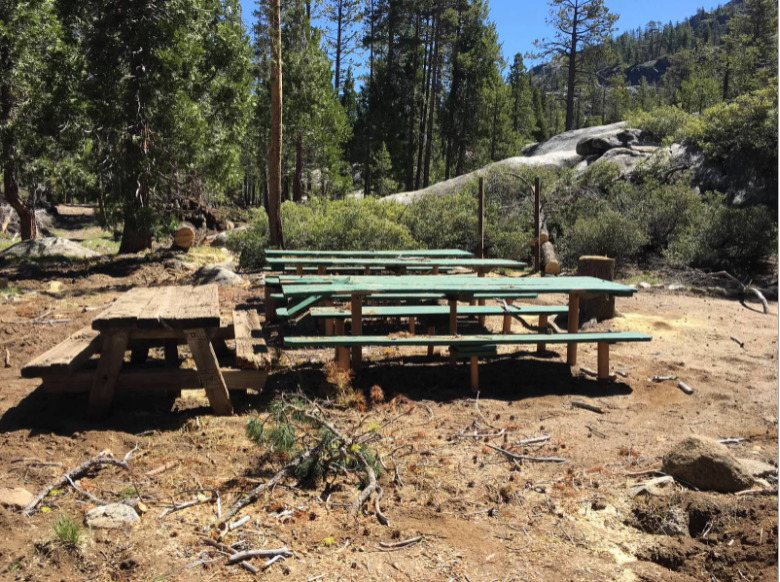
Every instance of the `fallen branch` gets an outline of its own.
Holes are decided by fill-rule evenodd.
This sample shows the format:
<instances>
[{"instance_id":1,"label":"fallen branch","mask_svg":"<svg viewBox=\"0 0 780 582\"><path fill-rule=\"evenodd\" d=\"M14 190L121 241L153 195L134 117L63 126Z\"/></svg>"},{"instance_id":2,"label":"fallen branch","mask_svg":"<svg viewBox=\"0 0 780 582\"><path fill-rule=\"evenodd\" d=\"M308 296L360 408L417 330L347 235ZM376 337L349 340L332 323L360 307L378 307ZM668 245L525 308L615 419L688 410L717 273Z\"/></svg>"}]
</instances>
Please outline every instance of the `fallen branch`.
<instances>
[{"instance_id":1,"label":"fallen branch","mask_svg":"<svg viewBox=\"0 0 780 582\"><path fill-rule=\"evenodd\" d=\"M715 277L726 277L740 286L743 296L740 302L744 305L745 296L749 293L754 295L762 304L764 314L770 314L769 306L767 301L763 294L755 287L751 285L747 285L743 283L738 279L736 277L725 271L720 271L715 273L711 273L710 276Z\"/></svg>"},{"instance_id":2,"label":"fallen branch","mask_svg":"<svg viewBox=\"0 0 780 582\"><path fill-rule=\"evenodd\" d=\"M380 541L379 544L382 548L389 549L396 549L406 547L417 543L423 540L423 536L418 536L395 542L384 542Z\"/></svg>"},{"instance_id":3,"label":"fallen branch","mask_svg":"<svg viewBox=\"0 0 780 582\"><path fill-rule=\"evenodd\" d=\"M563 458L555 457L547 457L533 456L514 453L512 452L489 443L485 443L488 447L500 452L513 459L535 462L546 462L565 463L569 461Z\"/></svg>"},{"instance_id":4,"label":"fallen branch","mask_svg":"<svg viewBox=\"0 0 780 582\"><path fill-rule=\"evenodd\" d=\"M547 441L551 438L551 435L544 435L536 437L530 437L518 440L515 444L518 446L522 446L539 443Z\"/></svg>"},{"instance_id":5,"label":"fallen branch","mask_svg":"<svg viewBox=\"0 0 780 582\"><path fill-rule=\"evenodd\" d=\"M586 402L578 401L572 401L571 403L572 407L579 408L591 411L600 414L604 414L604 410L600 407Z\"/></svg>"},{"instance_id":6,"label":"fallen branch","mask_svg":"<svg viewBox=\"0 0 780 582\"><path fill-rule=\"evenodd\" d=\"M278 484L282 479L290 473L305 460L313 454L314 450L312 449L303 452L296 457L281 469L272 477L267 481L259 485L243 496L238 498L222 517L223 522L232 518L242 509L258 500L262 493Z\"/></svg>"},{"instance_id":7,"label":"fallen branch","mask_svg":"<svg viewBox=\"0 0 780 582\"><path fill-rule=\"evenodd\" d=\"M69 484L78 479L94 468L101 467L105 465L115 465L129 471L130 468L127 462L132 452L138 449L136 447L125 455L124 460L119 460L113 457L107 456L108 452L104 451L67 472L56 481L44 487L34 499L23 509L22 513L27 516L31 516L35 509L40 503L52 490Z\"/></svg>"},{"instance_id":8,"label":"fallen branch","mask_svg":"<svg viewBox=\"0 0 780 582\"><path fill-rule=\"evenodd\" d=\"M150 477L155 476L164 472L178 465L178 461L173 461L157 467L145 473L145 477Z\"/></svg>"},{"instance_id":9,"label":"fallen branch","mask_svg":"<svg viewBox=\"0 0 780 582\"><path fill-rule=\"evenodd\" d=\"M229 557L227 563L229 565L255 557L259 557L268 558L278 556L288 557L292 555L292 553L288 547L284 546L280 548L270 549L257 549L238 552Z\"/></svg>"},{"instance_id":10,"label":"fallen branch","mask_svg":"<svg viewBox=\"0 0 780 582\"><path fill-rule=\"evenodd\" d=\"M740 348L744 349L744 342L737 337L732 335L730 338L732 340L738 344Z\"/></svg>"},{"instance_id":11,"label":"fallen branch","mask_svg":"<svg viewBox=\"0 0 780 582\"><path fill-rule=\"evenodd\" d=\"M586 425L586 427L589 431L591 433L603 439L606 439L607 437L605 434L597 430L590 425Z\"/></svg>"},{"instance_id":12,"label":"fallen branch","mask_svg":"<svg viewBox=\"0 0 780 582\"><path fill-rule=\"evenodd\" d=\"M358 450L355 454L360 461L367 475L369 482L352 504L352 511L353 515L357 515L363 505L377 489L381 490L376 481L376 475L373 469L364 456L362 452ZM384 518L384 525L388 525L388 521L380 511L376 515L381 524ZM376 505L378 509L378 501Z\"/></svg>"},{"instance_id":13,"label":"fallen branch","mask_svg":"<svg viewBox=\"0 0 780 582\"><path fill-rule=\"evenodd\" d=\"M749 440L745 437L734 437L730 438L726 438L720 439L716 442L723 444L737 444Z\"/></svg>"},{"instance_id":14,"label":"fallen branch","mask_svg":"<svg viewBox=\"0 0 780 582\"><path fill-rule=\"evenodd\" d=\"M161 512L158 518L162 519L169 514L180 510L200 504L210 502L216 498L212 497L210 498L206 498L204 499L198 498L177 504L175 504Z\"/></svg>"},{"instance_id":15,"label":"fallen branch","mask_svg":"<svg viewBox=\"0 0 780 582\"><path fill-rule=\"evenodd\" d=\"M657 375L649 378L648 377L648 381L657 383L666 381L670 381L677 380L677 376L675 375L661 376L663 375Z\"/></svg>"},{"instance_id":16,"label":"fallen branch","mask_svg":"<svg viewBox=\"0 0 780 582\"><path fill-rule=\"evenodd\" d=\"M598 375L596 371L586 367L580 367L580 372L584 373L583 374L595 377Z\"/></svg>"},{"instance_id":17,"label":"fallen branch","mask_svg":"<svg viewBox=\"0 0 780 582\"><path fill-rule=\"evenodd\" d=\"M71 478L66 475L68 482L74 490L98 505L108 505L108 502L101 499L82 489L77 486Z\"/></svg>"}]
</instances>

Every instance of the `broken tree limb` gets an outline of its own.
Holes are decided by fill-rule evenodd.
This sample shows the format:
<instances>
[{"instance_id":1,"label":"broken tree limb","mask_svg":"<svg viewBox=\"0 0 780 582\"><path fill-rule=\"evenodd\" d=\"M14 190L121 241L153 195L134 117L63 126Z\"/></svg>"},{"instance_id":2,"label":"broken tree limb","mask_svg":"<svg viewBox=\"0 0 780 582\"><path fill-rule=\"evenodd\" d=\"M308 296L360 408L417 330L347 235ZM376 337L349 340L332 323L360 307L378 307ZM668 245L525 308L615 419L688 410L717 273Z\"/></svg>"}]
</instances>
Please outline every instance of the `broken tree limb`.
<instances>
[{"instance_id":1,"label":"broken tree limb","mask_svg":"<svg viewBox=\"0 0 780 582\"><path fill-rule=\"evenodd\" d=\"M575 400L571 402L572 407L579 408L591 411L600 414L604 414L604 410L600 407L589 403Z\"/></svg>"},{"instance_id":2,"label":"broken tree limb","mask_svg":"<svg viewBox=\"0 0 780 582\"><path fill-rule=\"evenodd\" d=\"M67 472L54 482L44 487L34 499L21 511L24 515L29 517L40 503L52 490L69 484L73 481L78 479L92 469L106 465L115 465L129 471L130 468L127 462L131 453L136 449L125 454L125 459L121 461L113 457L107 456L107 451L104 451Z\"/></svg>"},{"instance_id":3,"label":"broken tree limb","mask_svg":"<svg viewBox=\"0 0 780 582\"><path fill-rule=\"evenodd\" d=\"M657 383L666 381L670 381L677 380L677 376L675 375L661 376L663 375L657 375L649 378L648 377L648 381Z\"/></svg>"},{"instance_id":4,"label":"broken tree limb","mask_svg":"<svg viewBox=\"0 0 780 582\"><path fill-rule=\"evenodd\" d=\"M259 485L243 496L238 498L222 517L223 522L228 520L235 516L240 510L258 500L261 494L268 489L272 488L304 461L310 457L314 451L312 448L301 453L281 469L272 477L267 481Z\"/></svg>"},{"instance_id":5,"label":"broken tree limb","mask_svg":"<svg viewBox=\"0 0 780 582\"><path fill-rule=\"evenodd\" d=\"M744 349L744 342L737 337L732 335L730 338L732 340L738 344L740 348Z\"/></svg>"},{"instance_id":6,"label":"broken tree limb","mask_svg":"<svg viewBox=\"0 0 780 582\"><path fill-rule=\"evenodd\" d=\"M522 446L539 443L547 441L551 438L551 435L543 435L535 437L530 437L518 440L515 444L518 446Z\"/></svg>"},{"instance_id":7,"label":"broken tree limb","mask_svg":"<svg viewBox=\"0 0 780 582\"><path fill-rule=\"evenodd\" d=\"M366 472L369 481L367 485L358 496L353 503L351 508L353 515L357 515L363 505L378 488L381 492L376 480L376 475L373 469L366 459L362 452L358 450L355 454ZM379 512L377 516L381 524L382 521L380 515L384 516ZM387 522L386 517L383 521ZM387 526L387 523L382 524Z\"/></svg>"},{"instance_id":8,"label":"broken tree limb","mask_svg":"<svg viewBox=\"0 0 780 582\"><path fill-rule=\"evenodd\" d=\"M747 285L731 274L725 271L718 271L720 272L711 273L710 276L715 277L724 277L734 282L740 286L743 296L741 301L744 306L744 299L747 294L752 294L761 302L764 314L770 314L768 302L759 289L751 285Z\"/></svg>"},{"instance_id":9,"label":"broken tree limb","mask_svg":"<svg viewBox=\"0 0 780 582\"><path fill-rule=\"evenodd\" d=\"M507 450L489 443L484 443L489 447L513 459L535 462L546 462L565 463L569 460L559 457L543 457L519 454Z\"/></svg>"},{"instance_id":10,"label":"broken tree limb","mask_svg":"<svg viewBox=\"0 0 780 582\"><path fill-rule=\"evenodd\" d=\"M288 557L292 555L291 551L288 547L284 546L280 548L270 549L257 549L238 552L230 556L227 562L228 565L237 563L255 557L272 558L270 557L279 556Z\"/></svg>"},{"instance_id":11,"label":"broken tree limb","mask_svg":"<svg viewBox=\"0 0 780 582\"><path fill-rule=\"evenodd\" d=\"M682 381L678 381L678 388L680 388L684 393L688 395L692 395L694 392L693 388L689 386L689 385Z\"/></svg>"},{"instance_id":12,"label":"broken tree limb","mask_svg":"<svg viewBox=\"0 0 780 582\"><path fill-rule=\"evenodd\" d=\"M423 536L418 536L395 542L384 542L380 541L379 544L382 548L389 549L397 549L409 546L417 543L423 540Z\"/></svg>"}]
</instances>

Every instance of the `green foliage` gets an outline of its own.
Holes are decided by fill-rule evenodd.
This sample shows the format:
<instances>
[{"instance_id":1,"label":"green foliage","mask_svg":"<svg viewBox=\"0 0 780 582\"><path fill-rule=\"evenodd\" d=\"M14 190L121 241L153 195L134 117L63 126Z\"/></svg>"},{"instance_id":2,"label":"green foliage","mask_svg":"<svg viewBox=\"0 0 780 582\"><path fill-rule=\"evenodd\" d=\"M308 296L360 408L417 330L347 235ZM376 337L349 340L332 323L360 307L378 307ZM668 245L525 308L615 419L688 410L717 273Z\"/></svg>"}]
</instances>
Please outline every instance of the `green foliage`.
<instances>
[{"instance_id":1,"label":"green foliage","mask_svg":"<svg viewBox=\"0 0 780 582\"><path fill-rule=\"evenodd\" d=\"M81 542L82 533L79 525L67 515L63 514L57 518L53 528L55 539L58 543L69 549L73 549L79 546Z\"/></svg>"},{"instance_id":2,"label":"green foliage","mask_svg":"<svg viewBox=\"0 0 780 582\"><path fill-rule=\"evenodd\" d=\"M691 120L691 116L680 108L674 105L658 107L647 112L643 111L636 111L629 115L627 123L631 126L646 131L656 139L665 143L670 143L683 137Z\"/></svg>"},{"instance_id":3,"label":"green foliage","mask_svg":"<svg viewBox=\"0 0 780 582\"><path fill-rule=\"evenodd\" d=\"M570 264L575 264L578 257L591 254L604 255L620 260L635 259L640 249L647 239L640 222L611 209L607 209L595 216L588 216L577 219L566 239L564 250L566 262Z\"/></svg>"},{"instance_id":4,"label":"green foliage","mask_svg":"<svg viewBox=\"0 0 780 582\"><path fill-rule=\"evenodd\" d=\"M404 209L404 205L370 198L363 199L347 199L335 201L321 200L313 200L306 204L294 204L286 201L282 206L282 212L284 235L287 247L292 249L351 250L373 249L378 250L389 250L407 248L415 248L417 245L407 229L398 222Z\"/></svg>"},{"instance_id":5,"label":"green foliage","mask_svg":"<svg viewBox=\"0 0 780 582\"><path fill-rule=\"evenodd\" d=\"M719 199L713 196L702 205L701 211L691 223L670 245L665 254L672 264L719 269L724 269L742 274L748 274L760 268L761 262L776 250L778 232L776 223L767 208L759 206L740 209L727 206Z\"/></svg>"},{"instance_id":6,"label":"green foliage","mask_svg":"<svg viewBox=\"0 0 780 582\"><path fill-rule=\"evenodd\" d=\"M470 191L459 193L442 196L431 195L422 197L409 206L403 214L402 221L416 241L425 248L457 248L469 250L477 247L477 197Z\"/></svg>"},{"instance_id":7,"label":"green foliage","mask_svg":"<svg viewBox=\"0 0 780 582\"><path fill-rule=\"evenodd\" d=\"M253 209L249 225L246 229L237 230L229 234L227 245L228 249L239 254L239 267L244 268L258 267L265 263L265 252L269 244L269 227L268 216L263 208Z\"/></svg>"}]
</instances>

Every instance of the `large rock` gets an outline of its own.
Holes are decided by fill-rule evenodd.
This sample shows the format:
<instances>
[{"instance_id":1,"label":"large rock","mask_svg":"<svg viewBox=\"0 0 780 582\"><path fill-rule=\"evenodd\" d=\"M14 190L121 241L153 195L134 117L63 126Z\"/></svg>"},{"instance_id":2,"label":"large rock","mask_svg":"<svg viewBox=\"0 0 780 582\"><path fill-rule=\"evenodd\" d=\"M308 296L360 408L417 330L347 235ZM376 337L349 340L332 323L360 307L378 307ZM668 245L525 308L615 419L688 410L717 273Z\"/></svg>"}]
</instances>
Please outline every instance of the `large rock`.
<instances>
[{"instance_id":1,"label":"large rock","mask_svg":"<svg viewBox=\"0 0 780 582\"><path fill-rule=\"evenodd\" d=\"M215 283L221 285L239 285L243 283L243 278L224 265L207 265L199 269L195 274L195 278L199 284Z\"/></svg>"},{"instance_id":2,"label":"large rock","mask_svg":"<svg viewBox=\"0 0 780 582\"><path fill-rule=\"evenodd\" d=\"M621 147L611 149L602 155L598 160L615 164L619 169L621 176L625 177L632 173L641 162L649 158L650 154L632 149Z\"/></svg>"},{"instance_id":3,"label":"large rock","mask_svg":"<svg viewBox=\"0 0 780 582\"><path fill-rule=\"evenodd\" d=\"M15 487L17 488L0 488L0 505L18 508L23 508L30 504L34 498L33 494L23 488Z\"/></svg>"},{"instance_id":4,"label":"large rock","mask_svg":"<svg viewBox=\"0 0 780 582\"><path fill-rule=\"evenodd\" d=\"M754 480L731 453L726 446L706 437L693 436L687 438L676 445L664 456L662 470L684 484L690 485L702 490L710 490L720 492L734 492L746 489L753 485Z\"/></svg>"},{"instance_id":5,"label":"large rock","mask_svg":"<svg viewBox=\"0 0 780 582\"><path fill-rule=\"evenodd\" d=\"M578 155L585 156L602 155L612 149L625 146L616 136L598 137L589 137L577 143L575 151Z\"/></svg>"},{"instance_id":6,"label":"large rock","mask_svg":"<svg viewBox=\"0 0 780 582\"><path fill-rule=\"evenodd\" d=\"M7 257L49 257L58 256L82 258L91 258L100 256L100 253L88 248L68 239L60 237L44 237L32 240L24 241L15 244L0 252L0 256Z\"/></svg>"},{"instance_id":7,"label":"large rock","mask_svg":"<svg viewBox=\"0 0 780 582\"><path fill-rule=\"evenodd\" d=\"M102 506L96 507L86 513L86 522L88 526L93 528L114 529L124 528L140 521L140 518L133 508L123 503L113 503Z\"/></svg>"}]
</instances>

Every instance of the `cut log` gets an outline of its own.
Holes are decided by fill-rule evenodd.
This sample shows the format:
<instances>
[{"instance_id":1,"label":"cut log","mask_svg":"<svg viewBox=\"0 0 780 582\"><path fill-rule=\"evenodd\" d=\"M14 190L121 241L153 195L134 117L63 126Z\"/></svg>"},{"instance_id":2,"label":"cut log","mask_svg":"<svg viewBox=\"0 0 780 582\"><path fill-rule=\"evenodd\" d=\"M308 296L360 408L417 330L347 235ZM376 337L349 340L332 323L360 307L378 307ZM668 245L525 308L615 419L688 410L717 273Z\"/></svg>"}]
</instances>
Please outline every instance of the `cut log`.
<instances>
[{"instance_id":1,"label":"cut log","mask_svg":"<svg viewBox=\"0 0 780 582\"><path fill-rule=\"evenodd\" d=\"M552 274L556 275L560 273L561 269L559 261L553 245L549 240L541 246L542 263L544 272L546 274Z\"/></svg>"},{"instance_id":2,"label":"cut log","mask_svg":"<svg viewBox=\"0 0 780 582\"><path fill-rule=\"evenodd\" d=\"M580 310L581 319L586 321L595 317L598 321L614 318L615 314L615 300L614 295L596 294L586 294L581 297ZM579 258L577 275L594 277L609 281L614 280L614 260L605 256L583 256Z\"/></svg>"},{"instance_id":3,"label":"cut log","mask_svg":"<svg viewBox=\"0 0 780 582\"><path fill-rule=\"evenodd\" d=\"M195 228L185 225L175 231L173 236L174 240L174 246L181 249L188 249L194 244L195 238Z\"/></svg>"}]
</instances>

